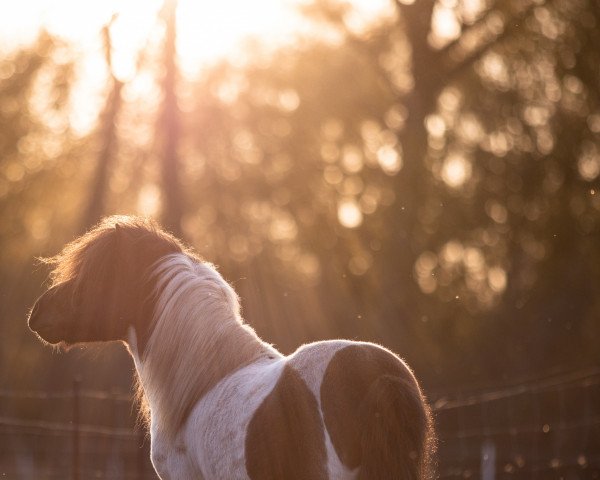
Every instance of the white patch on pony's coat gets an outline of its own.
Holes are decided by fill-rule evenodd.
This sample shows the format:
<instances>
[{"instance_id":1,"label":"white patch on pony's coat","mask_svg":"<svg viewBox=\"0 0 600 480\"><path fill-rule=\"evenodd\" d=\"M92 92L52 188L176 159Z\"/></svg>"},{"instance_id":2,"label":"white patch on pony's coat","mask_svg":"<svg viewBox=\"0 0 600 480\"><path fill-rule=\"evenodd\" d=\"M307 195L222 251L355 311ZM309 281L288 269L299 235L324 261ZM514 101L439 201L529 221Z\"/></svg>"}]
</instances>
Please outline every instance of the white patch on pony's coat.
<instances>
[{"instance_id":1,"label":"white patch on pony's coat","mask_svg":"<svg viewBox=\"0 0 600 480\"><path fill-rule=\"evenodd\" d=\"M325 427L320 396L320 391L323 378L326 369L332 357L341 349L357 343L345 340L329 340L303 345L291 355L286 360L300 375L317 400L325 437L326 447L328 462L328 473L330 479L344 479L353 480L358 474L358 469L353 471L344 466L338 456L332 443L329 433Z\"/></svg>"},{"instance_id":2,"label":"white patch on pony's coat","mask_svg":"<svg viewBox=\"0 0 600 480\"><path fill-rule=\"evenodd\" d=\"M198 467L208 479L247 479L245 460L245 441L247 428L255 412L277 383L285 365L289 365L297 371L317 400L320 409L320 389L324 372L330 360L337 351L354 343L349 341L340 340L308 344L301 347L292 355L285 357L278 353L277 359L265 359L243 368L225 379L214 387L195 407L187 423L184 437L186 442L197 454ZM357 470L351 471L341 463L336 453L324 424L321 411L319 411L324 428L328 463L328 472L330 480L352 480L356 478Z\"/></svg>"},{"instance_id":3,"label":"white patch on pony's coat","mask_svg":"<svg viewBox=\"0 0 600 480\"><path fill-rule=\"evenodd\" d=\"M266 359L243 368L225 379L209 392L196 406L188 422L185 437L187 441L198 453L199 466L208 479L248 479L246 471L245 442L248 425L256 410L264 399L273 389L278 381L285 364L284 358L280 357L276 359Z\"/></svg>"},{"instance_id":4,"label":"white patch on pony's coat","mask_svg":"<svg viewBox=\"0 0 600 480\"><path fill-rule=\"evenodd\" d=\"M177 438L175 443L167 439L161 434L159 422L151 420L150 424L151 446L151 459L154 469L162 480L171 480L193 478L199 480L205 479L202 474L191 462L191 458L187 453L187 447L183 453L178 445L184 445L183 441ZM137 344L137 336L134 326L128 327L127 337L128 347L133 359L137 372L141 371L142 365Z\"/></svg>"}]
</instances>

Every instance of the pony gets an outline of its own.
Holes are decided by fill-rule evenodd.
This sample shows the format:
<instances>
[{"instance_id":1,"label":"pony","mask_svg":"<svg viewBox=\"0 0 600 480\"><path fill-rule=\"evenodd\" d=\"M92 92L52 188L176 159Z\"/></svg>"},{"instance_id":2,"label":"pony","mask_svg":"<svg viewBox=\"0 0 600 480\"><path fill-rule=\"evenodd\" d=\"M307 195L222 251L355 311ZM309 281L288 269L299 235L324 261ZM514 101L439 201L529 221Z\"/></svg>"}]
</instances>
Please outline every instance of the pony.
<instances>
[{"instance_id":1,"label":"pony","mask_svg":"<svg viewBox=\"0 0 600 480\"><path fill-rule=\"evenodd\" d=\"M330 340L303 345L287 357L259 338L253 329L242 320L238 295L213 266L151 220L132 216L112 216L64 247L60 254L44 260L53 267L49 288L33 305L27 323L43 342L68 348L78 343L122 341L133 358L142 402L141 409L149 424L152 464L161 479L339 480L390 479L414 480L430 478L434 438L430 409L414 375L404 361L386 348L372 343L344 340Z\"/></svg>"}]
</instances>

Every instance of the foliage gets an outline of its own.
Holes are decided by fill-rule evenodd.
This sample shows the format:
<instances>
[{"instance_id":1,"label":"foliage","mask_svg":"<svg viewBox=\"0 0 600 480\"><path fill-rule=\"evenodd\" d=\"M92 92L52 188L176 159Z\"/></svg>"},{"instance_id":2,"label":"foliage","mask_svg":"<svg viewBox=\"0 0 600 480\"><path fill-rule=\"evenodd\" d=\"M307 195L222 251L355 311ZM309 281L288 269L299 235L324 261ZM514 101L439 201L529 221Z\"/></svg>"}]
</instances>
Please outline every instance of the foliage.
<instances>
[{"instance_id":1,"label":"foliage","mask_svg":"<svg viewBox=\"0 0 600 480\"><path fill-rule=\"evenodd\" d=\"M175 185L184 201L181 218L163 218L168 225L176 225L200 254L219 265L241 294L247 320L284 351L291 351L302 342L338 336L378 341L403 354L432 389L459 383L496 383L501 379L594 363L598 334L600 263L598 246L600 152L599 53L598 9L586 0L553 1L422 2L390 4L390 14L365 32L353 27L350 7L331 1L314 2L305 11L334 41L304 40L271 54L255 50L245 63L223 61L194 78L178 79L179 121ZM3 283L18 291L1 313L13 338L24 338L24 306L37 288L29 275L32 256L54 252L80 228L99 163L107 124L115 124L105 213L136 212L160 215L160 199L168 203L163 165L164 122L167 82L161 82L161 54L150 50L136 76L119 90L123 103L110 115L100 115L98 128L82 135L70 131L74 63L69 47L43 35L37 44L0 63L1 250ZM5 368L18 353L9 345L0 358Z\"/></svg>"}]
</instances>

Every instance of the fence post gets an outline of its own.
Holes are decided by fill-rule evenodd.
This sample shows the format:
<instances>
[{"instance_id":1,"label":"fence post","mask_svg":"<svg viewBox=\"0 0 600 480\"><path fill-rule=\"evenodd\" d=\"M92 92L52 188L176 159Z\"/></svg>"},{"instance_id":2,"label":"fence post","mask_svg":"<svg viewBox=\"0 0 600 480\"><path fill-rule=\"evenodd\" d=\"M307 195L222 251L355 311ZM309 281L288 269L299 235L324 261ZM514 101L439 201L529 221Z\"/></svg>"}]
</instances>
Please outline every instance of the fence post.
<instances>
[{"instance_id":1,"label":"fence post","mask_svg":"<svg viewBox=\"0 0 600 480\"><path fill-rule=\"evenodd\" d=\"M72 420L73 424L72 433L72 480L80 480L80 458L79 443L80 411L80 397L81 377L77 375L74 377L73 384L73 403Z\"/></svg>"},{"instance_id":2,"label":"fence post","mask_svg":"<svg viewBox=\"0 0 600 480\"><path fill-rule=\"evenodd\" d=\"M481 449L481 476L482 480L495 480L496 458L496 446L494 442L491 438L484 439Z\"/></svg>"}]
</instances>

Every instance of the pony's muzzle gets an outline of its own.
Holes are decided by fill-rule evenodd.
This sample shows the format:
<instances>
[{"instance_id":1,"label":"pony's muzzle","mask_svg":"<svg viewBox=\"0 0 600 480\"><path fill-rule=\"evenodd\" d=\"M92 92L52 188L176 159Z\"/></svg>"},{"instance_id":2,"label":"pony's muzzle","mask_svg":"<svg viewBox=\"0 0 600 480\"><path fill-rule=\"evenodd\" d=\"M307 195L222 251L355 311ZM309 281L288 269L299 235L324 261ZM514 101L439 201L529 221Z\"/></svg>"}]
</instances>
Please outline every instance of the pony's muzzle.
<instances>
[{"instance_id":1,"label":"pony's muzzle","mask_svg":"<svg viewBox=\"0 0 600 480\"><path fill-rule=\"evenodd\" d=\"M41 299L38 299L32 308L28 321L28 328L43 340L49 343L54 344L61 341L61 336L57 328L55 313L46 311L47 309L40 307Z\"/></svg>"},{"instance_id":2,"label":"pony's muzzle","mask_svg":"<svg viewBox=\"0 0 600 480\"><path fill-rule=\"evenodd\" d=\"M36 331L37 328L41 322L40 323L40 318L39 311L40 313L39 301L36 301L30 312L28 320L28 326L32 331Z\"/></svg>"}]
</instances>

